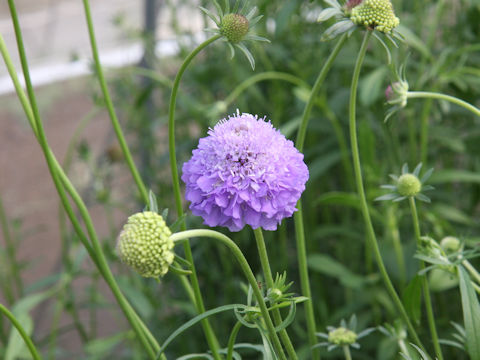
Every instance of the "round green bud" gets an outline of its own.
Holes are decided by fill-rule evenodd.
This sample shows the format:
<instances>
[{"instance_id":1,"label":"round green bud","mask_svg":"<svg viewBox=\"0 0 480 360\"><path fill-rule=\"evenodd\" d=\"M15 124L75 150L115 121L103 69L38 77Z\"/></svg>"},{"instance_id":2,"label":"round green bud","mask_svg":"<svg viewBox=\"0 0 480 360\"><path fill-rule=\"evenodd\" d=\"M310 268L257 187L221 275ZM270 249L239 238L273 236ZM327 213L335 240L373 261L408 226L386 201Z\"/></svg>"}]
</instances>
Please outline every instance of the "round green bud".
<instances>
[{"instance_id":1,"label":"round green bud","mask_svg":"<svg viewBox=\"0 0 480 360\"><path fill-rule=\"evenodd\" d=\"M174 258L174 252L172 251L174 244L170 238L171 232L163 219L159 214L149 211L137 213L129 217L118 238L117 245L117 252L121 260L136 271L142 276L147 277L157 277L165 275Z\"/></svg>"},{"instance_id":2,"label":"round green bud","mask_svg":"<svg viewBox=\"0 0 480 360\"><path fill-rule=\"evenodd\" d=\"M395 15L392 4L390 0L365 0L358 5L352 8L351 13L351 19L353 23L375 29L384 33L390 33L395 27L399 25L399 19Z\"/></svg>"},{"instance_id":3,"label":"round green bud","mask_svg":"<svg viewBox=\"0 0 480 360\"><path fill-rule=\"evenodd\" d=\"M418 194L421 190L422 185L420 181L417 176L412 174L408 173L400 176L398 180L397 186L397 190L400 195L409 197Z\"/></svg>"},{"instance_id":4,"label":"round green bud","mask_svg":"<svg viewBox=\"0 0 480 360\"><path fill-rule=\"evenodd\" d=\"M451 254L456 252L460 250L461 246L461 243L459 239L455 237L451 236L447 236L441 240L440 245L444 251L448 254Z\"/></svg>"},{"instance_id":5,"label":"round green bud","mask_svg":"<svg viewBox=\"0 0 480 360\"><path fill-rule=\"evenodd\" d=\"M239 14L228 14L223 17L220 27L220 33L225 37L232 43L238 43L243 40L249 29L249 23L248 19L244 16Z\"/></svg>"},{"instance_id":6,"label":"round green bud","mask_svg":"<svg viewBox=\"0 0 480 360\"><path fill-rule=\"evenodd\" d=\"M328 333L328 341L333 344L342 346L345 345L350 345L356 342L357 338L357 334L354 332L348 329L343 327L340 327L333 330Z\"/></svg>"},{"instance_id":7,"label":"round green bud","mask_svg":"<svg viewBox=\"0 0 480 360\"><path fill-rule=\"evenodd\" d=\"M275 301L279 299L283 294L281 290L277 288L273 288L269 290L268 297L273 301Z\"/></svg>"}]
</instances>

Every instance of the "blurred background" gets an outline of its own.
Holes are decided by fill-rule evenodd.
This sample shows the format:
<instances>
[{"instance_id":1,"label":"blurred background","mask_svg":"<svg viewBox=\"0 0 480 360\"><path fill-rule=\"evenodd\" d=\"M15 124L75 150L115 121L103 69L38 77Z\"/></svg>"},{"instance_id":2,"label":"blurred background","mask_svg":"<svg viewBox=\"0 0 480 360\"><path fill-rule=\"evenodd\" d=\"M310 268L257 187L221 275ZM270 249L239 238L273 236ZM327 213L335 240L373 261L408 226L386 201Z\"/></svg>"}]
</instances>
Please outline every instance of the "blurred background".
<instances>
[{"instance_id":1,"label":"blurred background","mask_svg":"<svg viewBox=\"0 0 480 360\"><path fill-rule=\"evenodd\" d=\"M0 300L9 305L55 287L63 273L75 278L71 285L48 296L49 301L37 301L27 311L35 322L34 339L51 359L76 359L141 358L141 352L114 301L86 255L59 206L58 198L41 152L28 125L2 61L0 65L0 253ZM82 4L79 0L18 0L17 4L34 85L50 145L87 204L123 291L160 341L195 314L175 276L170 274L160 283L139 278L119 263L114 252L116 236L129 214L143 209L113 132L97 80L91 76L91 53ZM311 174L303 202L309 254L323 261L310 266L319 332L356 312L360 328L395 321L393 308L364 244L363 225L356 203L348 145L347 105L351 73L362 36L357 31L347 42L322 89L313 112L304 152ZM185 74L177 104L177 146L179 167L189 157L199 138L220 119L238 110L268 117L292 141L310 88L336 41L322 43L319 38L328 25L315 22L325 3L321 1L281 0L251 1L264 16L254 31L272 42L248 45L257 62L255 72L240 52L231 60L226 45L218 41L197 57ZM426 168L435 167L433 204L420 208L424 232L438 239L455 234L474 247L480 240L480 121L463 110L445 103L417 100L386 123L384 90L392 80L382 44L372 40L365 63L359 90L359 139L369 200L381 194L379 185L388 182L388 173L397 173L406 161L412 168L422 160ZM207 34L202 30L212 25L198 8L199 4L212 9L210 1L176 0L92 1L92 14L100 52L114 104L145 182L159 196L159 208L171 208L168 223L175 222L167 149L166 122L171 83L182 60ZM393 0L406 42L391 50L397 64L407 60L407 76L411 89L441 91L479 105L480 85L479 1L473 0L432 1ZM404 286L416 272L415 243L406 206L375 204L374 219L387 265L397 286ZM192 243L207 308L245 301L240 272L227 253L208 242ZM293 224L287 219L276 233L266 233L274 273L287 270L295 292L299 292ZM458 291L441 285L434 299L437 308L440 337L449 338L453 330L450 321L462 322ZM362 343L362 352L354 354L355 359L398 359L392 339L376 333ZM243 80L269 70L297 76L295 84L277 80L259 81L228 103L224 101ZM170 347L170 357L207 350L199 326ZM0 2L0 31L20 72L14 35L7 4ZM251 234L245 230L233 235L256 271L261 271ZM301 306L291 331L296 346L306 353L306 337ZM235 318L227 313L211 320L218 334L229 334ZM400 239L405 256L406 272L396 259L395 244ZM189 227L202 226L200 219L188 215ZM464 359L463 354L446 349L447 358ZM259 341L246 331L238 336L243 341ZM428 145L421 141L422 126L427 126ZM340 353L331 352L325 358L341 358Z\"/></svg>"}]
</instances>

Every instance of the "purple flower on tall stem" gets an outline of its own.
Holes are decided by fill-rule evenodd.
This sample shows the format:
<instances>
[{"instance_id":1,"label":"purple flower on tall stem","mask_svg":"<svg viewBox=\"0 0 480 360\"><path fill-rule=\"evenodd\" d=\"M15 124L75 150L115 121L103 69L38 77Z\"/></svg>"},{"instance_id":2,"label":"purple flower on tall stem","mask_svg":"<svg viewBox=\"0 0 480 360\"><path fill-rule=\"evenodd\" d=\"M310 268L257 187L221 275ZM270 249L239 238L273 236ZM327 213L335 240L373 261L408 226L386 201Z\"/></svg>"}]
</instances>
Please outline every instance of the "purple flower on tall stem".
<instances>
[{"instance_id":1,"label":"purple flower on tall stem","mask_svg":"<svg viewBox=\"0 0 480 360\"><path fill-rule=\"evenodd\" d=\"M305 184L309 177L308 169L303 160L303 156L285 136L275 129L269 121L247 113L240 114L237 109L237 114L222 120L208 132L208 136L199 140L198 148L194 150L192 158L183 165L182 179L186 185L186 199L191 202L190 207L193 214L202 217L208 226L226 226L231 231L240 231L246 224L255 229L261 227L266 230L275 230L283 218L291 216L296 210L295 206L305 188Z\"/></svg>"}]
</instances>

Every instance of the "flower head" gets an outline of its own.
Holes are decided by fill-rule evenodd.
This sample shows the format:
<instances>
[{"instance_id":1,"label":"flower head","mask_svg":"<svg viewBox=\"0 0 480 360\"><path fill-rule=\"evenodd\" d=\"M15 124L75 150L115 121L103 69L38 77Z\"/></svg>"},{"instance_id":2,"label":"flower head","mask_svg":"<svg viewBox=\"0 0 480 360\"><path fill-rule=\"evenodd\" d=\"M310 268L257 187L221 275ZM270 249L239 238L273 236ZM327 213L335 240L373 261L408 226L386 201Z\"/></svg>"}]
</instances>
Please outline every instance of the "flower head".
<instances>
[{"instance_id":1,"label":"flower head","mask_svg":"<svg viewBox=\"0 0 480 360\"><path fill-rule=\"evenodd\" d=\"M317 333L316 335L327 340L328 341L320 343L315 346L327 346L327 350L329 351L333 350L338 347L349 346L356 349L360 349L360 345L356 341L368 335L377 328L368 328L358 333L356 331L357 323L357 319L355 315L352 315L348 323L343 319L341 321L339 327L327 326L328 333Z\"/></svg>"},{"instance_id":2,"label":"flower head","mask_svg":"<svg viewBox=\"0 0 480 360\"><path fill-rule=\"evenodd\" d=\"M237 0L235 7L231 10L229 1L224 2L226 6L223 10L216 0L212 0L217 11L217 15L202 6L200 9L215 22L217 28L213 29L207 29L211 32L222 35L223 40L226 41L230 49L232 59L235 53L235 48L240 49L245 55L249 61L253 70L255 67L255 62L253 56L245 45L244 41L262 41L269 42L268 39L253 34L251 30L263 16L262 15L256 16L257 8L247 9L245 1L241 9L239 8L240 2Z\"/></svg>"},{"instance_id":3,"label":"flower head","mask_svg":"<svg viewBox=\"0 0 480 360\"><path fill-rule=\"evenodd\" d=\"M240 231L246 224L256 228L261 227L266 230L275 230L283 218L291 216L296 210L295 206L305 188L305 184L308 178L308 170L303 160L303 155L296 150L292 142L288 140L268 122L253 115L245 113L241 114L237 109L237 114L222 120L213 128L209 130L207 137L200 139L198 148L194 150L192 158L183 165L182 179L186 185L186 199L191 202L190 208L194 215L201 216L208 226L226 226L232 231Z\"/></svg>"},{"instance_id":4,"label":"flower head","mask_svg":"<svg viewBox=\"0 0 480 360\"><path fill-rule=\"evenodd\" d=\"M419 175L423 164L419 163L411 174L409 171L408 165L404 164L402 168L402 174L399 176L391 174L390 177L395 181L395 185L382 185L382 189L387 189L394 192L386 194L375 199L377 201L392 200L396 202L412 197L425 202L430 202L430 199L426 195L422 194L422 191L428 191L433 189L433 187L429 185L423 185L430 177L433 171L433 169L428 170L420 179Z\"/></svg>"},{"instance_id":5,"label":"flower head","mask_svg":"<svg viewBox=\"0 0 480 360\"><path fill-rule=\"evenodd\" d=\"M155 212L149 211L145 211L130 216L118 238L117 247L117 252L122 261L140 274L145 277L157 277L165 275L174 258L173 248L174 244L170 238L171 232L160 215Z\"/></svg>"},{"instance_id":6,"label":"flower head","mask_svg":"<svg viewBox=\"0 0 480 360\"><path fill-rule=\"evenodd\" d=\"M393 106L389 110L388 108L385 118L385 123L394 113L407 106L408 97L409 85L406 79L405 74L405 65L401 65L397 72L396 68L393 74L396 80L392 84L388 86L385 92L386 99L388 104Z\"/></svg>"},{"instance_id":7,"label":"flower head","mask_svg":"<svg viewBox=\"0 0 480 360\"><path fill-rule=\"evenodd\" d=\"M391 32L393 29L399 25L399 19L395 16L392 4L390 0L364 0L356 6L351 9L351 18L353 23L371 28L387 34Z\"/></svg>"}]
</instances>

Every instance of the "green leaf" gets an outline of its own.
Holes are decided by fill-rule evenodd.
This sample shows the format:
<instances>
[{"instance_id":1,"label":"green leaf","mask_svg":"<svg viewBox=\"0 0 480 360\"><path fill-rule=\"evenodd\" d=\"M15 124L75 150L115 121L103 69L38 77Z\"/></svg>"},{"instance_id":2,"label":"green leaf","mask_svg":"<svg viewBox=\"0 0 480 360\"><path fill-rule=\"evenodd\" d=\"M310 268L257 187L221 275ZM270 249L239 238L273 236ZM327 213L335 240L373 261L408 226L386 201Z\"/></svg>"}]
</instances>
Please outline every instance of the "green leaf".
<instances>
[{"instance_id":1,"label":"green leaf","mask_svg":"<svg viewBox=\"0 0 480 360\"><path fill-rule=\"evenodd\" d=\"M17 360L20 356L24 354L26 355L25 351L27 348L23 339L19 333L13 326L10 332L6 348L4 360ZM14 314L17 320L21 325L26 333L31 336L33 329L33 321L28 313L22 313L18 315ZM28 355L27 359L31 359L31 355Z\"/></svg>"},{"instance_id":2,"label":"green leaf","mask_svg":"<svg viewBox=\"0 0 480 360\"><path fill-rule=\"evenodd\" d=\"M402 301L409 316L416 324L420 324L421 311L422 277L417 274L408 284L402 297Z\"/></svg>"},{"instance_id":3,"label":"green leaf","mask_svg":"<svg viewBox=\"0 0 480 360\"><path fill-rule=\"evenodd\" d=\"M472 360L480 360L480 305L478 299L467 272L462 266L457 266L459 277L460 289L466 334L468 352Z\"/></svg>"},{"instance_id":4,"label":"green leaf","mask_svg":"<svg viewBox=\"0 0 480 360\"><path fill-rule=\"evenodd\" d=\"M383 82L386 76L387 72L387 67L380 67L366 75L360 84L359 95L360 100L363 105L368 106L372 104L379 98L382 93L383 96L382 88Z\"/></svg>"},{"instance_id":5,"label":"green leaf","mask_svg":"<svg viewBox=\"0 0 480 360\"><path fill-rule=\"evenodd\" d=\"M120 288L129 301L137 312L139 313L140 317L147 319L153 316L155 310L151 303L145 295L137 288L131 285L126 277L118 277L117 281Z\"/></svg>"},{"instance_id":6,"label":"green leaf","mask_svg":"<svg viewBox=\"0 0 480 360\"><path fill-rule=\"evenodd\" d=\"M348 287L353 288L359 289L363 287L367 281L364 277L357 275L353 273L341 263L327 255L323 254L313 254L308 257L307 261L309 266L312 270L317 271L323 274L338 278L343 285Z\"/></svg>"},{"instance_id":7,"label":"green leaf","mask_svg":"<svg viewBox=\"0 0 480 360\"><path fill-rule=\"evenodd\" d=\"M245 308L245 305L241 304L229 304L212 309L198 315L181 326L170 335L165 341L162 345L156 357L157 360L160 359L161 354L165 351L167 347L175 338L188 329L204 319L212 315L222 312L239 308Z\"/></svg>"},{"instance_id":8,"label":"green leaf","mask_svg":"<svg viewBox=\"0 0 480 360\"><path fill-rule=\"evenodd\" d=\"M122 332L109 337L101 338L92 340L87 343L84 349L89 356L94 359L105 359L107 354L111 352L115 346L119 344L123 340L128 338L130 331L126 332Z\"/></svg>"},{"instance_id":9,"label":"green leaf","mask_svg":"<svg viewBox=\"0 0 480 360\"><path fill-rule=\"evenodd\" d=\"M466 182L467 183L480 183L480 173L476 172L471 172L463 170L439 170L434 173L431 178L430 183L434 184L437 183Z\"/></svg>"}]
</instances>

